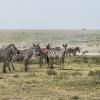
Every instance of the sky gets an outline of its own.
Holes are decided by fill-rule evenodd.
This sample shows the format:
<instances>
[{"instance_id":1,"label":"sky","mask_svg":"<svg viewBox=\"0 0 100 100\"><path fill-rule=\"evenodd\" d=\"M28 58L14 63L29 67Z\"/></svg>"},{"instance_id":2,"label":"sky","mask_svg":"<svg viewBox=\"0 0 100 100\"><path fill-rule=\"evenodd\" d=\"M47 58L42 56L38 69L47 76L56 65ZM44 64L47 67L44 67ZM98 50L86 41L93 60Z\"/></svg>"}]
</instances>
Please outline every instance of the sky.
<instances>
[{"instance_id":1,"label":"sky","mask_svg":"<svg viewBox=\"0 0 100 100\"><path fill-rule=\"evenodd\" d=\"M100 11L99 13L100 7L100 0L0 0L0 29L80 29L84 28L91 29L100 29Z\"/></svg>"}]
</instances>

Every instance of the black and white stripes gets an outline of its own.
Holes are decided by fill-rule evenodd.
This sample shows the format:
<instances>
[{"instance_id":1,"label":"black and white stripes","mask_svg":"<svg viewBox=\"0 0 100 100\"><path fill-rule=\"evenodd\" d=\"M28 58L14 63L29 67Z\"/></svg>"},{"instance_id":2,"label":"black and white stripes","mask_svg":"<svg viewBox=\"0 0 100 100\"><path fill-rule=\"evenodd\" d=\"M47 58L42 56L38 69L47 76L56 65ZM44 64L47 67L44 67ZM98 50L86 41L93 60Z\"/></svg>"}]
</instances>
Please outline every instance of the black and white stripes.
<instances>
[{"instance_id":1,"label":"black and white stripes","mask_svg":"<svg viewBox=\"0 0 100 100\"><path fill-rule=\"evenodd\" d=\"M13 55L20 53L19 52L15 45L13 44L11 44L9 45L4 49L3 48L0 52L0 57L2 58L4 66L3 64L3 72L6 73L6 69L7 65L10 71L10 67L9 67L11 60L12 62L12 57L17 57Z\"/></svg>"},{"instance_id":2,"label":"black and white stripes","mask_svg":"<svg viewBox=\"0 0 100 100\"><path fill-rule=\"evenodd\" d=\"M48 49L48 53L47 54L49 58L49 67L52 68L53 66L53 61L56 57L57 58L59 59L60 69L63 69L63 66L65 57L65 53L67 48L67 44L64 45L63 43L63 48L62 49L50 48Z\"/></svg>"},{"instance_id":3,"label":"black and white stripes","mask_svg":"<svg viewBox=\"0 0 100 100\"><path fill-rule=\"evenodd\" d=\"M18 62L22 62L23 63L25 67L25 71L29 70L28 69L29 63L34 53L35 53L33 49L31 47L30 49L20 50L19 49L19 54L15 54L16 58L13 56L12 60L12 64L14 60L15 61L16 60ZM13 65L12 66L13 68Z\"/></svg>"},{"instance_id":4,"label":"black and white stripes","mask_svg":"<svg viewBox=\"0 0 100 100\"><path fill-rule=\"evenodd\" d=\"M39 44L35 45L34 43L33 46L31 48L22 50L18 50L14 44L10 44L9 46L8 44L8 47L0 49L0 57L3 61L4 65L3 66L3 72L6 73L6 67L8 67L11 72L10 66L10 64L15 71L15 69L13 63L14 61L21 62L23 63L25 67L25 71L29 70L28 69L28 67L30 63L30 61L33 56L34 55L38 57L39 59L40 68L42 65L44 59L46 63L47 62L49 68L53 68L54 60L58 59L59 61L60 70L61 69L65 69L63 68L64 66L65 54L69 54L73 53L75 57L76 53L76 52L80 52L80 48L79 47L73 48L75 49L71 48L67 48L67 44L63 44L63 47L61 48L59 47L51 48L49 44L45 47L47 48L40 48Z\"/></svg>"},{"instance_id":5,"label":"black and white stripes","mask_svg":"<svg viewBox=\"0 0 100 100\"><path fill-rule=\"evenodd\" d=\"M68 48L66 52L66 56L67 55L71 56L72 55L76 56L76 53L79 52L80 54L80 47L77 47L73 48Z\"/></svg>"}]
</instances>

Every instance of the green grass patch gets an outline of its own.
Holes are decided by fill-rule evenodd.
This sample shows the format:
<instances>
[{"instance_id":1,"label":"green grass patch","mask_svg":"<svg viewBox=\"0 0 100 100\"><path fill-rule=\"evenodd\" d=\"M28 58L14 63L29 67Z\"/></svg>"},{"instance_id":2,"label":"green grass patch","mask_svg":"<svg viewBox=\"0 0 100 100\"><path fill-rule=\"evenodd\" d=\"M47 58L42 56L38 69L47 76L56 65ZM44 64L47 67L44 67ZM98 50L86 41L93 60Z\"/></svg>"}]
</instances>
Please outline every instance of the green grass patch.
<instances>
[{"instance_id":1,"label":"green grass patch","mask_svg":"<svg viewBox=\"0 0 100 100\"><path fill-rule=\"evenodd\" d=\"M57 75L57 72L51 69L47 70L47 75Z\"/></svg>"}]
</instances>

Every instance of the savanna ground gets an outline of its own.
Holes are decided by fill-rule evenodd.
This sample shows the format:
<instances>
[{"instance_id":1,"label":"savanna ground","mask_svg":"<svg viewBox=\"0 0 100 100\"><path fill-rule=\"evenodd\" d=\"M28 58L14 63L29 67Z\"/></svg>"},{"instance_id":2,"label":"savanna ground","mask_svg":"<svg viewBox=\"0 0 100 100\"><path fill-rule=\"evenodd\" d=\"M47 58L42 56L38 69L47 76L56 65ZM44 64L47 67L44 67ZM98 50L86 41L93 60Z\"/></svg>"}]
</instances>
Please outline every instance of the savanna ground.
<instances>
[{"instance_id":1,"label":"savanna ground","mask_svg":"<svg viewBox=\"0 0 100 100\"><path fill-rule=\"evenodd\" d=\"M17 71L13 71L13 69L10 73L7 68L7 72L5 75L2 71L2 63L0 63L0 100L100 100L100 56L94 56L90 55L92 56L77 56L76 58L70 57L72 58L67 57L64 66L64 70L60 70L59 67L58 61L55 61L54 68L54 69L49 70L45 64L44 66L40 68L38 63L35 59L30 62L29 72L24 72L24 68L22 64L16 62L14 63L16 70ZM48 37L47 41L51 42L53 38L56 42L62 43L67 41L70 45L75 43L75 45L77 45L81 43L90 47L96 45L99 49L99 45L100 39L99 41L100 34L99 36L99 31L90 30L90 31L85 31L85 33L82 29L81 31L68 31L68 32L73 34L66 35L66 31L59 31L61 32L55 31L55 32L49 33L51 31L41 32L46 35L43 35ZM1 31L1 39L0 43L6 43L8 38L8 42L11 43L11 41L14 43L21 41L22 42L26 40L28 43L29 39L30 41L33 39L40 40L38 39L42 37L39 37L40 33L36 33L39 35L34 34L34 35L29 31L29 34L24 35L21 37L20 31L5 31ZM4 35L6 32L10 33L9 34L6 38L2 39ZM26 32L22 32L22 34L28 33L28 32L24 31ZM58 32L59 35L56 36L56 32ZM66 36L62 36L63 33ZM85 34L88 33L89 32L89 34ZM31 36L29 35L32 34ZM59 39L54 39L57 38Z\"/></svg>"}]
</instances>

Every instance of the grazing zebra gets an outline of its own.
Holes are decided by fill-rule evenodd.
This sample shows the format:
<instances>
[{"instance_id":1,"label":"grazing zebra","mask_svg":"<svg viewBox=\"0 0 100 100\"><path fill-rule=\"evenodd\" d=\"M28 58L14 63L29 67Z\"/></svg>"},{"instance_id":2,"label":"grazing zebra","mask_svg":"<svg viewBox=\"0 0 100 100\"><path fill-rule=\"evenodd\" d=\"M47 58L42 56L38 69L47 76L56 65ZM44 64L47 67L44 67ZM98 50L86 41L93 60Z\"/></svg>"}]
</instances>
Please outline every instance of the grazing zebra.
<instances>
[{"instance_id":1,"label":"grazing zebra","mask_svg":"<svg viewBox=\"0 0 100 100\"><path fill-rule=\"evenodd\" d=\"M3 61L3 72L6 73L6 69L7 65L10 71L9 63L12 61L11 58L14 57L16 58L18 56L14 56L14 55L19 53L19 51L14 44L11 44L9 45L5 48L1 50L0 51L0 57Z\"/></svg>"},{"instance_id":2,"label":"grazing zebra","mask_svg":"<svg viewBox=\"0 0 100 100\"><path fill-rule=\"evenodd\" d=\"M19 57L18 58L14 58L13 56L12 60L12 64L11 62L12 67L14 67L13 65L13 61L15 61L15 60L19 62L22 62L23 63L25 67L25 71L27 71L29 66L29 63L33 55L35 55L35 49L33 47L28 49L23 50L19 50L19 54L15 54ZM16 68L14 68L14 69L15 69Z\"/></svg>"},{"instance_id":3,"label":"grazing zebra","mask_svg":"<svg viewBox=\"0 0 100 100\"><path fill-rule=\"evenodd\" d=\"M43 58L47 63L48 64L49 60L48 62L49 59L48 58L46 49L41 48L43 49L41 49L38 43L36 46L34 43L33 46L36 50L36 54L39 58L39 63L41 68L43 62Z\"/></svg>"},{"instance_id":4,"label":"grazing zebra","mask_svg":"<svg viewBox=\"0 0 100 100\"><path fill-rule=\"evenodd\" d=\"M68 48L66 51L66 55L72 56L71 55L71 54L75 56L76 56L76 53L79 52L80 54L80 47L76 47L74 48Z\"/></svg>"},{"instance_id":5,"label":"grazing zebra","mask_svg":"<svg viewBox=\"0 0 100 100\"><path fill-rule=\"evenodd\" d=\"M49 58L49 68L53 68L53 60L57 58L59 59L60 69L63 69L64 59L65 61L65 55L67 47L67 44L64 45L63 43L63 48L61 49L51 48L49 44L48 44L46 48L47 50L48 48L48 53L47 54Z\"/></svg>"}]
</instances>

